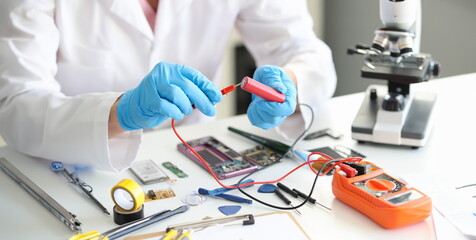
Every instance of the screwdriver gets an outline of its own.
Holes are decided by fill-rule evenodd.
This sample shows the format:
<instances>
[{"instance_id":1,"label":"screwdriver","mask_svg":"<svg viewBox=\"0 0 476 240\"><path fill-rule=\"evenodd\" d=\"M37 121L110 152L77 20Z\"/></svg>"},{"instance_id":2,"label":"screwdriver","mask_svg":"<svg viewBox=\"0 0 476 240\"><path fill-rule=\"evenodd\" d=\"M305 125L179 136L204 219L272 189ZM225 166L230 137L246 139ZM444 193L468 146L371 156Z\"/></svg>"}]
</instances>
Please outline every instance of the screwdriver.
<instances>
[{"instance_id":1,"label":"screwdriver","mask_svg":"<svg viewBox=\"0 0 476 240\"><path fill-rule=\"evenodd\" d=\"M266 147L279 154L286 154L291 147L281 142L266 138L246 132L237 129L233 127L228 127L228 131L229 130L238 134L254 141L261 144Z\"/></svg>"},{"instance_id":2,"label":"screwdriver","mask_svg":"<svg viewBox=\"0 0 476 240\"><path fill-rule=\"evenodd\" d=\"M290 200L285 196L283 194L278 188L277 190L276 188L275 193L285 204L290 206L294 208L294 206L292 205ZM300 215L302 214L298 211L299 210L295 208L294 210Z\"/></svg>"}]
</instances>

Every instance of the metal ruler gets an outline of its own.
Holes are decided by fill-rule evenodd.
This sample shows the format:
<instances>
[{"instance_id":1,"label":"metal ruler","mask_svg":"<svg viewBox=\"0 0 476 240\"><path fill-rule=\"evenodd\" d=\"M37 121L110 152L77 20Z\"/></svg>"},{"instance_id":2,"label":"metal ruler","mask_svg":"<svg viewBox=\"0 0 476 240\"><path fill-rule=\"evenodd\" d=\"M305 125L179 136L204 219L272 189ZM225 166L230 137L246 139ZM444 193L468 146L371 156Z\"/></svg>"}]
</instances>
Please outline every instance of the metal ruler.
<instances>
[{"instance_id":1,"label":"metal ruler","mask_svg":"<svg viewBox=\"0 0 476 240\"><path fill-rule=\"evenodd\" d=\"M38 201L64 223L73 231L82 232L80 227L81 223L75 218L76 216L68 211L51 197L46 193L38 186L34 183L26 176L22 173L7 160L4 158L0 158L0 168L6 173Z\"/></svg>"}]
</instances>

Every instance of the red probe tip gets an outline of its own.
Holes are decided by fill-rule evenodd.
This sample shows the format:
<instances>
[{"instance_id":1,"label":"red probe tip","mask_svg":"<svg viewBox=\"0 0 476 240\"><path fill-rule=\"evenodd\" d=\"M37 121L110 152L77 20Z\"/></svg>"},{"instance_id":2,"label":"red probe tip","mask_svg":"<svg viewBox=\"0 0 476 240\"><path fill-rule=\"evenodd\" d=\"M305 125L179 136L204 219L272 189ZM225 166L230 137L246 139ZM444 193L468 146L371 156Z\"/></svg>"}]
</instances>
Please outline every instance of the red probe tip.
<instances>
[{"instance_id":1,"label":"red probe tip","mask_svg":"<svg viewBox=\"0 0 476 240\"><path fill-rule=\"evenodd\" d=\"M226 87L221 90L222 95L225 95L232 91L236 89L236 86L235 85L231 85L227 87Z\"/></svg>"}]
</instances>

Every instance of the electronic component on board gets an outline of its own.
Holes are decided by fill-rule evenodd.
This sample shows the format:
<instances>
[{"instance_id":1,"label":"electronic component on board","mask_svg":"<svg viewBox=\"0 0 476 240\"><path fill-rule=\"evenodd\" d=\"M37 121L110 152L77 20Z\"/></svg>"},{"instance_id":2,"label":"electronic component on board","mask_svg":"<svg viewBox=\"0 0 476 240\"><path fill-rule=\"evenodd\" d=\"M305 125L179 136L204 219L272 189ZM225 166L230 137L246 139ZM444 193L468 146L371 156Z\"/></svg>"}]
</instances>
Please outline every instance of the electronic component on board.
<instances>
[{"instance_id":1,"label":"electronic component on board","mask_svg":"<svg viewBox=\"0 0 476 240\"><path fill-rule=\"evenodd\" d=\"M175 165L170 162L165 162L161 164L163 165L163 166L174 173L177 177L182 178L188 177L189 176Z\"/></svg>"},{"instance_id":2,"label":"electronic component on board","mask_svg":"<svg viewBox=\"0 0 476 240\"><path fill-rule=\"evenodd\" d=\"M160 190L149 190L145 195L145 202L170 198L176 196L175 192L171 189L164 189Z\"/></svg>"},{"instance_id":3,"label":"electronic component on board","mask_svg":"<svg viewBox=\"0 0 476 240\"><path fill-rule=\"evenodd\" d=\"M216 175L218 179L225 179L244 174L252 172L258 169L258 166L249 158L240 154L213 137L209 136L186 142L187 144L197 152L205 161ZM182 143L177 145L178 150L201 166L206 169L201 160L189 149Z\"/></svg>"},{"instance_id":4,"label":"electronic component on board","mask_svg":"<svg viewBox=\"0 0 476 240\"><path fill-rule=\"evenodd\" d=\"M275 152L266 147L262 146L263 145L259 145L254 147L240 152L242 155L246 156L256 163L261 166L267 166L275 163L280 161L283 157L283 155Z\"/></svg>"}]
</instances>

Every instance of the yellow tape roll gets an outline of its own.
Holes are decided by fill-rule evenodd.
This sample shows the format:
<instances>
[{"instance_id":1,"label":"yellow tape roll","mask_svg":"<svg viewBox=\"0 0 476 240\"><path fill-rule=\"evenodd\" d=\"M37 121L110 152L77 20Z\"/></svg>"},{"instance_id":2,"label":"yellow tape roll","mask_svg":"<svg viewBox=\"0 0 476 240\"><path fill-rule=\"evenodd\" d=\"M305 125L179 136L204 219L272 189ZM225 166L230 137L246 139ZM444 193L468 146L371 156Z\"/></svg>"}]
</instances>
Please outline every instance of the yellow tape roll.
<instances>
[{"instance_id":1,"label":"yellow tape roll","mask_svg":"<svg viewBox=\"0 0 476 240\"><path fill-rule=\"evenodd\" d=\"M111 190L111 196L116 206L121 210L125 212L130 212L138 210L143 204L145 200L145 195L143 191L139 185L135 181L128 179L124 179L117 183Z\"/></svg>"}]
</instances>

